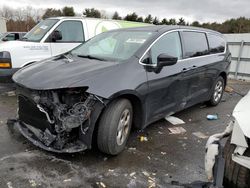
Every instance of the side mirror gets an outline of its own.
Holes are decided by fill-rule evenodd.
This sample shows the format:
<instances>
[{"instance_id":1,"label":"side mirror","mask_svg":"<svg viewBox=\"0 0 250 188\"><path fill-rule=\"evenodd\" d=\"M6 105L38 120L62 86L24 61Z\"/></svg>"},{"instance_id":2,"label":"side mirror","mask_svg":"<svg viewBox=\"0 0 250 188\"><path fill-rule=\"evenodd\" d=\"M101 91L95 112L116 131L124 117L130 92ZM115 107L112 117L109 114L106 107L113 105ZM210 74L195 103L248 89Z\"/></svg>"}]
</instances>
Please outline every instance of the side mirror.
<instances>
[{"instance_id":1,"label":"side mirror","mask_svg":"<svg viewBox=\"0 0 250 188\"><path fill-rule=\"evenodd\" d=\"M170 56L166 54L160 54L157 58L157 66L160 67L169 66L173 65L177 63L178 59L177 57Z\"/></svg>"},{"instance_id":2,"label":"side mirror","mask_svg":"<svg viewBox=\"0 0 250 188\"><path fill-rule=\"evenodd\" d=\"M51 40L52 42L56 42L58 40L62 40L62 35L61 31L56 30L52 32L51 35Z\"/></svg>"},{"instance_id":3,"label":"side mirror","mask_svg":"<svg viewBox=\"0 0 250 188\"><path fill-rule=\"evenodd\" d=\"M8 41L8 39L9 38L5 37L1 40L4 41Z\"/></svg>"}]
</instances>

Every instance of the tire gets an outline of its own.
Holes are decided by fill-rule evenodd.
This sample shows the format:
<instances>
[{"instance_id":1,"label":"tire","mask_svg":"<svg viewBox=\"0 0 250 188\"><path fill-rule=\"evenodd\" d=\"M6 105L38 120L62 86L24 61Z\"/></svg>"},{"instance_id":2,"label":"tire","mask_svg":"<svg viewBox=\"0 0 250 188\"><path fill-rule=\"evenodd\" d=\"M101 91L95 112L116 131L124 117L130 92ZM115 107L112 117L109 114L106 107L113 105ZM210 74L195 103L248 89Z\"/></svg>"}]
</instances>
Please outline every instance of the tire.
<instances>
[{"instance_id":1,"label":"tire","mask_svg":"<svg viewBox=\"0 0 250 188\"><path fill-rule=\"evenodd\" d=\"M123 151L125 147L131 128L133 116L133 111L132 106L129 100L125 99L120 99L112 102L107 107L103 113L100 119L99 124L97 135L97 143L99 150L105 153L113 155L116 155Z\"/></svg>"},{"instance_id":2,"label":"tire","mask_svg":"<svg viewBox=\"0 0 250 188\"><path fill-rule=\"evenodd\" d=\"M219 104L222 98L224 91L225 86L225 82L223 78L220 75L216 80L213 86L212 91L211 97L209 101L208 102L211 106L215 106Z\"/></svg>"},{"instance_id":3,"label":"tire","mask_svg":"<svg viewBox=\"0 0 250 188\"><path fill-rule=\"evenodd\" d=\"M223 184L225 188L250 188L250 170L232 161L232 155L236 147L235 145L230 144L231 139L230 137L227 141L227 142L224 149L225 167L224 177ZM247 151L246 150L245 155L250 156L250 151L248 148Z\"/></svg>"}]
</instances>

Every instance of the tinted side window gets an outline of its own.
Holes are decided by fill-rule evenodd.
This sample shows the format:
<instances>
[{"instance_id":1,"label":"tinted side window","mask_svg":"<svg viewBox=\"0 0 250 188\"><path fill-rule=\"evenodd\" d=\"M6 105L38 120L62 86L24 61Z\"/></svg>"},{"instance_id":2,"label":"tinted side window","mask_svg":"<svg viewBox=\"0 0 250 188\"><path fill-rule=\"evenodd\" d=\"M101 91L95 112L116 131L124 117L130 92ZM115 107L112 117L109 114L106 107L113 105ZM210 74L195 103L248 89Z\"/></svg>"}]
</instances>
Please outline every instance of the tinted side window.
<instances>
[{"instance_id":1,"label":"tinted side window","mask_svg":"<svg viewBox=\"0 0 250 188\"><path fill-rule=\"evenodd\" d=\"M151 49L151 53L152 63L155 64L157 63L157 58L160 54L164 53L171 56L176 57L179 59L181 58L182 54L181 44L179 34L178 32L173 32L167 34L162 37L153 45Z\"/></svg>"},{"instance_id":2,"label":"tinted side window","mask_svg":"<svg viewBox=\"0 0 250 188\"><path fill-rule=\"evenodd\" d=\"M183 34L183 40L185 53L184 56L186 58L191 57L195 57L199 56L206 55L209 53L207 41L205 33L195 32L188 32L184 31Z\"/></svg>"},{"instance_id":3,"label":"tinted side window","mask_svg":"<svg viewBox=\"0 0 250 188\"><path fill-rule=\"evenodd\" d=\"M12 41L15 40L15 34L13 33L8 34L5 38L9 39L8 40L8 41Z\"/></svg>"},{"instance_id":4,"label":"tinted side window","mask_svg":"<svg viewBox=\"0 0 250 188\"><path fill-rule=\"evenodd\" d=\"M57 41L58 42L83 42L84 40L84 35L82 23L79 21L64 21L54 30L56 30L60 31L62 35L62 39Z\"/></svg>"},{"instance_id":5,"label":"tinted side window","mask_svg":"<svg viewBox=\"0 0 250 188\"><path fill-rule=\"evenodd\" d=\"M217 53L221 53L224 52L225 48L225 41L222 37L215 35L209 34L207 35L209 44L209 50L211 54Z\"/></svg>"}]
</instances>

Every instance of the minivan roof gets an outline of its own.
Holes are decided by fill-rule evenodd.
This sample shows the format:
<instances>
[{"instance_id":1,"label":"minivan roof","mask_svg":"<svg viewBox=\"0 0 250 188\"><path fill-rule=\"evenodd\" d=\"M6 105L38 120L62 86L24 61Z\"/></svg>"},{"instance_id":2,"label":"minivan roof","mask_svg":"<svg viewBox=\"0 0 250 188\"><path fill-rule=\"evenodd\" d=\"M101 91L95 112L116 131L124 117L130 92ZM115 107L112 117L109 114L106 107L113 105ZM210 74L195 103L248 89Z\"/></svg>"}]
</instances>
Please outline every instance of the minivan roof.
<instances>
[{"instance_id":1,"label":"minivan roof","mask_svg":"<svg viewBox=\"0 0 250 188\"><path fill-rule=\"evenodd\" d=\"M123 30L140 31L144 31L161 32L161 33L165 32L178 29L184 29L188 30L201 31L206 32L213 33L221 35L222 34L218 32L213 30L197 27L188 26L172 25L154 25L150 26L139 27L127 28L123 28L118 30ZM109 31L111 32L114 30Z\"/></svg>"}]
</instances>

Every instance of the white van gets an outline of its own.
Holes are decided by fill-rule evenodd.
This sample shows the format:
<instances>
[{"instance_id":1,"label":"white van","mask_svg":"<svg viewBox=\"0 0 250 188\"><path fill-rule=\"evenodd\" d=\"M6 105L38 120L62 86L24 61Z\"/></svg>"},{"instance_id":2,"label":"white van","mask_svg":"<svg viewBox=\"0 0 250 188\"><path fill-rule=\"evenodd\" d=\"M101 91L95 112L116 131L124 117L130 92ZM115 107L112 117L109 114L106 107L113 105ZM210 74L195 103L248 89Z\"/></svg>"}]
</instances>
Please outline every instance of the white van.
<instances>
[{"instance_id":1,"label":"white van","mask_svg":"<svg viewBox=\"0 0 250 188\"><path fill-rule=\"evenodd\" d=\"M8 82L11 78L14 73L20 68L37 61L64 53L76 47L80 44L94 36L100 33L108 30L121 28L130 27L146 26L147 24L143 23L123 21L117 20L110 20L90 18L78 17L54 17L42 21L38 24L30 31L24 36L22 41L10 41L0 44L0 82Z\"/></svg>"}]
</instances>

